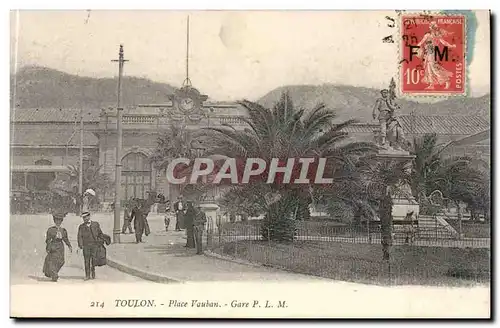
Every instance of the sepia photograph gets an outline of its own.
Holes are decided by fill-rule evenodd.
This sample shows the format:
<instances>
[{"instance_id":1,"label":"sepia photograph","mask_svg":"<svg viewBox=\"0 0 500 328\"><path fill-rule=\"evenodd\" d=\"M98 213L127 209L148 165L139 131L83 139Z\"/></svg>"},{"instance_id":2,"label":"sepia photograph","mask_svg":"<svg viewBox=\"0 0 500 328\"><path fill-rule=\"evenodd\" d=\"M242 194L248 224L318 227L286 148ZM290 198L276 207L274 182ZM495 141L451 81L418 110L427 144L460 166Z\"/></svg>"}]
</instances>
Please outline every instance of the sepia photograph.
<instances>
[{"instance_id":1,"label":"sepia photograph","mask_svg":"<svg viewBox=\"0 0 500 328\"><path fill-rule=\"evenodd\" d=\"M490 10L229 11L119 10L10 10L10 182L10 316L14 318L110 318L491 318L491 141Z\"/></svg>"}]
</instances>

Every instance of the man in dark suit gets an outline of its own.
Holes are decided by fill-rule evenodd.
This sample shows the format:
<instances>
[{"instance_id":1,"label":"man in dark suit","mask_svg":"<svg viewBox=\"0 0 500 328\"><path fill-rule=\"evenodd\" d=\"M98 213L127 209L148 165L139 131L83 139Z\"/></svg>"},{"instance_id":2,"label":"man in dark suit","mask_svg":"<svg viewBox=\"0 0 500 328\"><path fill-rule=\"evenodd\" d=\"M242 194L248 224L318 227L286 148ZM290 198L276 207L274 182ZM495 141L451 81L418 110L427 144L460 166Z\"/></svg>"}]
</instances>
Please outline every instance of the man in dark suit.
<instances>
[{"instance_id":1,"label":"man in dark suit","mask_svg":"<svg viewBox=\"0 0 500 328\"><path fill-rule=\"evenodd\" d=\"M183 201L183 198L181 194L179 197L178 195L178 201L174 203L174 211L176 215L176 222L175 231L179 231L184 228L184 216L186 212L186 205Z\"/></svg>"},{"instance_id":2,"label":"man in dark suit","mask_svg":"<svg viewBox=\"0 0 500 328\"><path fill-rule=\"evenodd\" d=\"M196 207L196 209L193 223L194 237L195 243L197 251L196 254L200 255L203 254L202 245L203 233L207 220L206 215L203 211L199 203Z\"/></svg>"},{"instance_id":3,"label":"man in dark suit","mask_svg":"<svg viewBox=\"0 0 500 328\"><path fill-rule=\"evenodd\" d=\"M136 198L134 198L134 207L132 208L131 215L131 220L133 220L133 224L136 238L136 243L138 243L142 242L142 236L144 232L145 225L144 224L142 208L141 200Z\"/></svg>"},{"instance_id":4,"label":"man in dark suit","mask_svg":"<svg viewBox=\"0 0 500 328\"><path fill-rule=\"evenodd\" d=\"M183 214L184 225L186 232L187 241L185 247L190 248L194 248L196 247L195 243L194 228L193 226L196 214L196 210L191 201L186 202L186 211L184 215Z\"/></svg>"},{"instance_id":5,"label":"man in dark suit","mask_svg":"<svg viewBox=\"0 0 500 328\"><path fill-rule=\"evenodd\" d=\"M97 251L99 244L99 240L103 240L103 233L98 222L92 221L90 219L90 212L82 212L83 223L79 226L77 235L78 245L79 249L83 250L85 273L85 280L95 279L95 262Z\"/></svg>"},{"instance_id":6,"label":"man in dark suit","mask_svg":"<svg viewBox=\"0 0 500 328\"><path fill-rule=\"evenodd\" d=\"M124 212L124 221L122 229L122 233L125 234L128 228L129 232L129 233L133 233L131 224L132 220L132 211L134 207L134 200L132 197L125 205Z\"/></svg>"}]
</instances>

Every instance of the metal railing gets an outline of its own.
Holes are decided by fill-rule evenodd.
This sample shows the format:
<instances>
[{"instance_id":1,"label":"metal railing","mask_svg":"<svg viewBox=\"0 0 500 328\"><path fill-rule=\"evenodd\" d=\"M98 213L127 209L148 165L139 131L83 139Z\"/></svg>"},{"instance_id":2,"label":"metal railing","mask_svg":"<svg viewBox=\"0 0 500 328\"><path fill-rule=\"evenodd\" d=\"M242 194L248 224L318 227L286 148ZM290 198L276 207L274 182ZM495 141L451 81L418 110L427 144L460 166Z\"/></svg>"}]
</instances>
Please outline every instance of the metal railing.
<instances>
[{"instance_id":1,"label":"metal railing","mask_svg":"<svg viewBox=\"0 0 500 328\"><path fill-rule=\"evenodd\" d=\"M460 284L464 281L487 282L490 276L489 265L490 238L465 238L460 240L449 238L448 234L434 233L431 238L417 233L410 235L408 230L393 226L393 237L390 261L382 260L382 252L380 227L372 223L370 233L362 226L357 227L341 225L337 223L298 221L295 226L292 243L272 239L272 228L264 228L261 220L250 220L246 222L223 223L219 219L217 223L208 223L206 240L207 250L227 257L284 269L291 271L342 280L377 283L387 283Z\"/></svg>"},{"instance_id":2,"label":"metal railing","mask_svg":"<svg viewBox=\"0 0 500 328\"><path fill-rule=\"evenodd\" d=\"M152 124L156 123L157 117L157 115L128 115L130 116L124 115L123 118L123 123L126 124Z\"/></svg>"}]
</instances>

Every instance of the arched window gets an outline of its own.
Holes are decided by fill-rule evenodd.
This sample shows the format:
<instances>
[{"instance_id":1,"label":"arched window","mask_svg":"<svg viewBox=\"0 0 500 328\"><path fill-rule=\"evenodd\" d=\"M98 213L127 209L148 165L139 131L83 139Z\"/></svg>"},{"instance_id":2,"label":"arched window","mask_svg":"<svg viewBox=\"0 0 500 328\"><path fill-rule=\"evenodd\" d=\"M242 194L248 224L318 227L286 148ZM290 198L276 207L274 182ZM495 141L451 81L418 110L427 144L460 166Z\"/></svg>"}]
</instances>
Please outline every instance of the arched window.
<instances>
[{"instance_id":1,"label":"arched window","mask_svg":"<svg viewBox=\"0 0 500 328\"><path fill-rule=\"evenodd\" d=\"M140 153L128 153L122 160L122 174L121 178L122 192L122 197L124 201L132 197L146 199L147 196L146 192L150 191L151 187L151 166L146 156Z\"/></svg>"}]
</instances>

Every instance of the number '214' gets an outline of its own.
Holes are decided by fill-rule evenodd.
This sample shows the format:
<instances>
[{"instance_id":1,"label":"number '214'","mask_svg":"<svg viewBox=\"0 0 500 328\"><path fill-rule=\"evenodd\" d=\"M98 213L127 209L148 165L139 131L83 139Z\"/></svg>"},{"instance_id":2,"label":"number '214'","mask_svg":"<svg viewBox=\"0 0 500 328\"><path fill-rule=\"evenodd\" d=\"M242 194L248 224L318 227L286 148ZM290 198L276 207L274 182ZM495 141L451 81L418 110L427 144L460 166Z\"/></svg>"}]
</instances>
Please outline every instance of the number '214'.
<instances>
[{"instance_id":1,"label":"number '214'","mask_svg":"<svg viewBox=\"0 0 500 328\"><path fill-rule=\"evenodd\" d=\"M103 308L104 306L104 302L100 302L96 301L98 302L92 302L90 303L90 307L98 307Z\"/></svg>"},{"instance_id":2,"label":"number '214'","mask_svg":"<svg viewBox=\"0 0 500 328\"><path fill-rule=\"evenodd\" d=\"M405 72L406 80L406 84L414 84L412 85L419 84L420 82L420 70L419 70L416 68L414 68L410 70L410 68L407 68Z\"/></svg>"}]
</instances>

